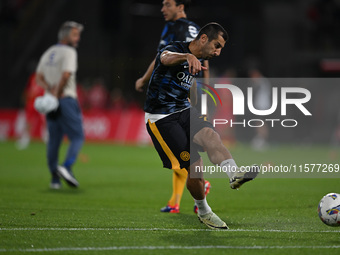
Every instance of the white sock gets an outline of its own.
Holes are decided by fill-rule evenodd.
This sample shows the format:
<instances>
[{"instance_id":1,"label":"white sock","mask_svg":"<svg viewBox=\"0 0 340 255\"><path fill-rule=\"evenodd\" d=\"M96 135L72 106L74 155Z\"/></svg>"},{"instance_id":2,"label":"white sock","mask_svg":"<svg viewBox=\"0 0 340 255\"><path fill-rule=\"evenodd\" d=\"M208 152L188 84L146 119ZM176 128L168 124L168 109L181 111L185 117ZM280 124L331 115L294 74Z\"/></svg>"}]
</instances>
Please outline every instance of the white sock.
<instances>
[{"instance_id":1,"label":"white sock","mask_svg":"<svg viewBox=\"0 0 340 255\"><path fill-rule=\"evenodd\" d=\"M206 198L202 199L204 200L195 200L194 198L195 203L198 208L198 214L200 215L204 215L209 213L212 212L212 211L206 200Z\"/></svg>"},{"instance_id":2,"label":"white sock","mask_svg":"<svg viewBox=\"0 0 340 255\"><path fill-rule=\"evenodd\" d=\"M234 160L232 159L228 159L223 161L222 161L220 165L222 169L222 170L226 172L229 178L232 178L236 171L237 171L238 167Z\"/></svg>"}]
</instances>

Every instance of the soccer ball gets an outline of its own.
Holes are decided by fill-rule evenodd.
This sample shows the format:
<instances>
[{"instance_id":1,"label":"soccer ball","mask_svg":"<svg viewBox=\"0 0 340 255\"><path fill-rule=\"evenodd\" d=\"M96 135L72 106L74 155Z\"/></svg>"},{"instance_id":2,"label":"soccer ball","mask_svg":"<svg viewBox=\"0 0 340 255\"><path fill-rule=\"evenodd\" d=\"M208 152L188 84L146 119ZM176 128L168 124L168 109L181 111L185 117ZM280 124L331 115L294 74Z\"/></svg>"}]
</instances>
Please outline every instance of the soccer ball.
<instances>
[{"instance_id":1,"label":"soccer ball","mask_svg":"<svg viewBox=\"0 0 340 255\"><path fill-rule=\"evenodd\" d=\"M319 216L323 223L330 226L340 226L340 194L334 193L329 193L323 197L319 203L318 208L318 212Z\"/></svg>"}]
</instances>

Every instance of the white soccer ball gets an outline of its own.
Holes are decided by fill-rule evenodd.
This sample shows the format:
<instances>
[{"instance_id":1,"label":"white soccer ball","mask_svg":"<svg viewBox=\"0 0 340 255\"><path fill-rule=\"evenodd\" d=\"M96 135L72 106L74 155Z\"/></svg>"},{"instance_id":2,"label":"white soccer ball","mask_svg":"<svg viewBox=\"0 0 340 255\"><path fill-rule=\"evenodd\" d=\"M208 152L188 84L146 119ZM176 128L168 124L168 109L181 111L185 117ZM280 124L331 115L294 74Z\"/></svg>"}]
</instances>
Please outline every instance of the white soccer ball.
<instances>
[{"instance_id":1,"label":"white soccer ball","mask_svg":"<svg viewBox=\"0 0 340 255\"><path fill-rule=\"evenodd\" d=\"M319 216L323 223L330 226L340 226L340 194L336 193L329 193L323 197L319 203L318 208L318 212Z\"/></svg>"}]
</instances>

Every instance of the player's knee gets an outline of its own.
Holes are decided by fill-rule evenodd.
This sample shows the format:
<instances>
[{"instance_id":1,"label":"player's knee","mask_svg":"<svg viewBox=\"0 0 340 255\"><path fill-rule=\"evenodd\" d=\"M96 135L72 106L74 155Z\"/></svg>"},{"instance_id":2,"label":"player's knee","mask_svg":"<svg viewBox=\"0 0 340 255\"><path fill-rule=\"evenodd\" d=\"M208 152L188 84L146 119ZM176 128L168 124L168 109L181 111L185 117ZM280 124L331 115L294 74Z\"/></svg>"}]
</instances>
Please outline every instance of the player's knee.
<instances>
[{"instance_id":1,"label":"player's knee","mask_svg":"<svg viewBox=\"0 0 340 255\"><path fill-rule=\"evenodd\" d=\"M75 143L79 144L79 146L82 146L84 142L85 138L84 136L80 136L75 139Z\"/></svg>"},{"instance_id":2,"label":"player's knee","mask_svg":"<svg viewBox=\"0 0 340 255\"><path fill-rule=\"evenodd\" d=\"M83 133L82 131L80 135L79 133L79 138L77 138L83 142L85 139L84 131Z\"/></svg>"},{"instance_id":3,"label":"player's knee","mask_svg":"<svg viewBox=\"0 0 340 255\"><path fill-rule=\"evenodd\" d=\"M83 131L79 132L81 131L75 132L76 131L72 132L72 133L68 135L69 139L73 142L81 143L85 140L85 136Z\"/></svg>"},{"instance_id":4,"label":"player's knee","mask_svg":"<svg viewBox=\"0 0 340 255\"><path fill-rule=\"evenodd\" d=\"M217 147L220 146L221 142L220 135L211 128L206 128L203 133L203 143L205 148L208 149L212 149Z\"/></svg>"},{"instance_id":5,"label":"player's knee","mask_svg":"<svg viewBox=\"0 0 340 255\"><path fill-rule=\"evenodd\" d=\"M174 171L177 175L178 176L181 178L185 178L186 179L188 175L188 171L184 168L180 169L174 169Z\"/></svg>"}]
</instances>

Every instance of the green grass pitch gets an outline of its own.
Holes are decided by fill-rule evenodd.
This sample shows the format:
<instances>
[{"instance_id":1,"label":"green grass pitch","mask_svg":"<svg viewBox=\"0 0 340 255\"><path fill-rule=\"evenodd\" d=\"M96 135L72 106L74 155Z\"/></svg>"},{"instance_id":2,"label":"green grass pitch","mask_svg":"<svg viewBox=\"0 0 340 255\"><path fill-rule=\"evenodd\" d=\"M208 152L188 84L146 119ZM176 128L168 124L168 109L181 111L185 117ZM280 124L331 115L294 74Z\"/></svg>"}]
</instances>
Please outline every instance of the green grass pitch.
<instances>
[{"instance_id":1,"label":"green grass pitch","mask_svg":"<svg viewBox=\"0 0 340 255\"><path fill-rule=\"evenodd\" d=\"M156 151L151 147L138 147L87 143L82 150L82 154L73 170L80 183L79 189L71 189L63 182L63 189L56 191L48 190L50 178L46 165L45 144L33 142L27 150L17 151L13 142L1 142L0 147L0 254L174 254L261 254L323 254L340 252L340 228L328 227L319 220L317 213L317 205L322 196L330 192L340 192L340 178L259 178L245 185L238 191L230 189L226 179L209 179L212 185L211 191L207 198L210 205L216 214L226 221L231 230L217 231L210 230L200 223L193 211L193 201L187 190L184 191L180 214L171 215L159 213L159 209L164 206L171 194L171 171L162 168ZM255 163L271 162L276 164L297 163L340 163L339 161L329 157L330 148L321 146L312 147L278 146L263 152L255 152L247 145L238 145L230 149L238 164L243 165ZM66 145L61 149L61 156L65 155Z\"/></svg>"}]
</instances>

